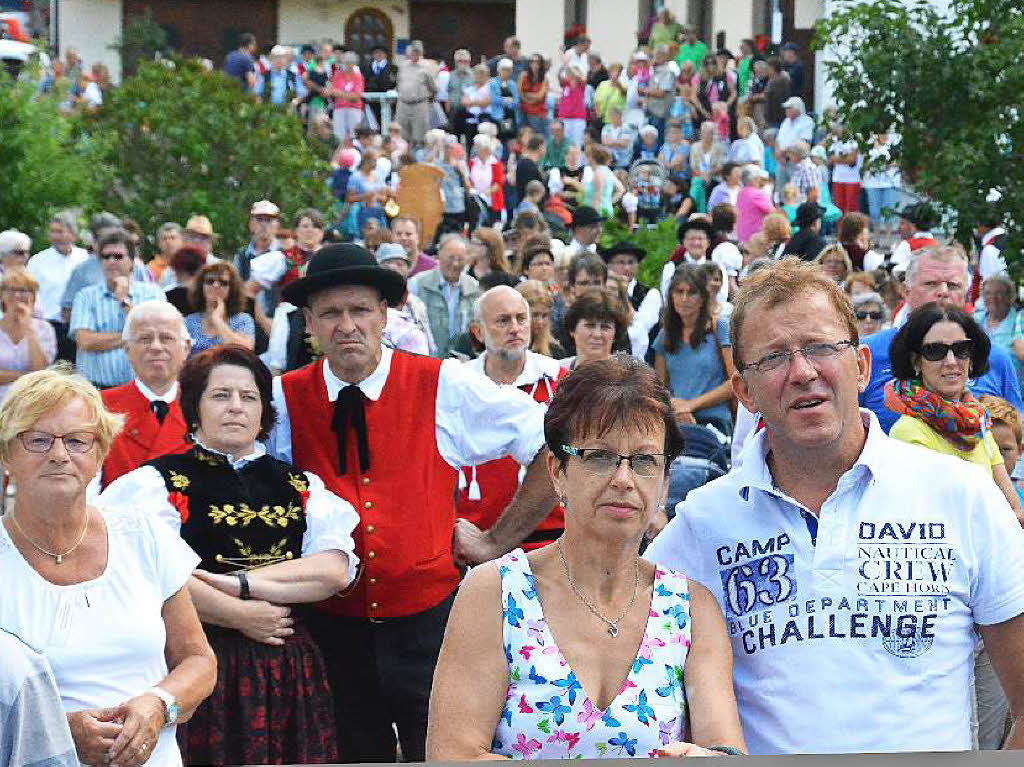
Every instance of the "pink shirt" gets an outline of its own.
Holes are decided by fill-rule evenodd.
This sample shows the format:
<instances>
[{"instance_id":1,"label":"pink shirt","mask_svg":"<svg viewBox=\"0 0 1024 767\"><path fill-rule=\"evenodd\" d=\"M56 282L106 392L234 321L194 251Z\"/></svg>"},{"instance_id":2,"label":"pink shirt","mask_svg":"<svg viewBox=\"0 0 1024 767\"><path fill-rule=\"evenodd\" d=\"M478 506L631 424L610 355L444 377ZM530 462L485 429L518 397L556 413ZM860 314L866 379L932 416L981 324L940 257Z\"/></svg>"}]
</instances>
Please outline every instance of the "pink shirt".
<instances>
[{"instance_id":1,"label":"pink shirt","mask_svg":"<svg viewBox=\"0 0 1024 767\"><path fill-rule=\"evenodd\" d=\"M568 82L563 85L561 98L558 108L558 117L564 119L586 119L585 94L585 84L581 83L575 86Z\"/></svg>"},{"instance_id":2,"label":"pink shirt","mask_svg":"<svg viewBox=\"0 0 1024 767\"><path fill-rule=\"evenodd\" d=\"M761 229L763 218L774 209L768 194L762 189L746 186L739 191L736 204L737 210L737 219L736 228L737 238L740 243L745 243Z\"/></svg>"},{"instance_id":3,"label":"pink shirt","mask_svg":"<svg viewBox=\"0 0 1024 767\"><path fill-rule=\"evenodd\" d=\"M364 89L364 79L360 71L343 71L337 68L331 76L331 86L337 90L361 96ZM363 109L363 103L361 98L355 101L346 101L339 99L335 99L334 108L340 108Z\"/></svg>"}]
</instances>

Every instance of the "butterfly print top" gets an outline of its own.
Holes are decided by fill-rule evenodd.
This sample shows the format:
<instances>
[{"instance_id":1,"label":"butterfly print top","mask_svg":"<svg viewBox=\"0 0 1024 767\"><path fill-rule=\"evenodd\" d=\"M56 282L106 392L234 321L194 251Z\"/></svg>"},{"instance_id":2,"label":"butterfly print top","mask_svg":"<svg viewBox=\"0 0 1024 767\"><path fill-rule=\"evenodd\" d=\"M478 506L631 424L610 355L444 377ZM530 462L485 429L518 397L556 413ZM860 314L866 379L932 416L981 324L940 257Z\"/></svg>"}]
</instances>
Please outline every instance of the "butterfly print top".
<instances>
[{"instance_id":1,"label":"butterfly print top","mask_svg":"<svg viewBox=\"0 0 1024 767\"><path fill-rule=\"evenodd\" d=\"M690 642L689 597L687 579L675 571L656 568L654 591L645 632L636 657L621 688L607 709L600 709L590 699L556 645L546 621L526 555L519 548L498 560L502 589L504 651L509 670L509 684L504 707L494 737L492 752L519 759L654 757L657 748L681 738L685 716L683 671Z\"/></svg>"}]
</instances>

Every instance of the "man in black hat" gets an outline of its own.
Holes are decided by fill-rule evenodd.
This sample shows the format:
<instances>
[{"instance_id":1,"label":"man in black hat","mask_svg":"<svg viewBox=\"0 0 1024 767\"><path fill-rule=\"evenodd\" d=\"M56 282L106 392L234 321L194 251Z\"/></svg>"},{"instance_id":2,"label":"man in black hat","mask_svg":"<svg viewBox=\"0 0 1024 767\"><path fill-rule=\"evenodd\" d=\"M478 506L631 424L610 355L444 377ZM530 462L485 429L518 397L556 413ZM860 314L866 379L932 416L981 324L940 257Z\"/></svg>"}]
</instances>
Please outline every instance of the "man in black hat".
<instances>
[{"instance_id":1,"label":"man in black hat","mask_svg":"<svg viewBox=\"0 0 1024 767\"><path fill-rule=\"evenodd\" d=\"M475 564L500 556L523 540L548 513L557 500L544 465L543 407L515 387L501 387L456 362L414 355L382 346L387 306L396 304L405 293L405 280L399 273L379 267L372 253L351 243L324 247L310 259L305 277L285 287L284 299L303 308L307 326L326 358L274 380L274 403L279 417L267 444L270 452L318 474L329 489L352 502L361 517L353 536L363 571L348 593L320 604L307 624L323 650L334 695L343 762L383 762L396 760L396 728L405 760L424 761L428 702L433 672L459 576L455 560ZM458 469L507 456L529 467L521 487L503 514L485 534L465 520L454 522Z\"/></svg>"},{"instance_id":2,"label":"man in black hat","mask_svg":"<svg viewBox=\"0 0 1024 767\"><path fill-rule=\"evenodd\" d=\"M572 227L573 237L566 251L572 258L584 252L597 254L597 241L601 233L602 216L593 208L588 206L578 206L573 214Z\"/></svg>"},{"instance_id":3,"label":"man in black hat","mask_svg":"<svg viewBox=\"0 0 1024 767\"><path fill-rule=\"evenodd\" d=\"M712 225L706 218L694 216L681 224L677 230L677 238L681 244L663 268L660 281L661 295L668 296L668 287L677 266L682 263L700 264L710 260L711 244L714 234ZM729 280L725 269L719 263L722 279L722 286L717 297L718 303L724 303L728 298Z\"/></svg>"},{"instance_id":4,"label":"man in black hat","mask_svg":"<svg viewBox=\"0 0 1024 767\"><path fill-rule=\"evenodd\" d=\"M650 288L638 281L637 276L640 263L646 256L646 250L639 246L628 242L620 242L600 252L607 265L609 272L617 275L626 281L629 300L634 309L632 328L638 328L637 336L646 337L652 342L656 336L656 331L659 327L662 304L661 295L657 289ZM635 334L631 331L631 338Z\"/></svg>"},{"instance_id":5,"label":"man in black hat","mask_svg":"<svg viewBox=\"0 0 1024 767\"><path fill-rule=\"evenodd\" d=\"M825 241L820 232L821 226L821 220L824 210L821 206L813 202L805 202L797 208L794 224L800 229L788 242L783 255L789 255L796 256L806 261L813 261L825 246Z\"/></svg>"},{"instance_id":6,"label":"man in black hat","mask_svg":"<svg viewBox=\"0 0 1024 767\"><path fill-rule=\"evenodd\" d=\"M378 44L372 47L370 60L363 65L362 70L364 81L364 93L383 93L396 88L398 69L389 59L390 52L384 45ZM370 105L379 126L381 121L381 106L379 101L371 101Z\"/></svg>"}]
</instances>

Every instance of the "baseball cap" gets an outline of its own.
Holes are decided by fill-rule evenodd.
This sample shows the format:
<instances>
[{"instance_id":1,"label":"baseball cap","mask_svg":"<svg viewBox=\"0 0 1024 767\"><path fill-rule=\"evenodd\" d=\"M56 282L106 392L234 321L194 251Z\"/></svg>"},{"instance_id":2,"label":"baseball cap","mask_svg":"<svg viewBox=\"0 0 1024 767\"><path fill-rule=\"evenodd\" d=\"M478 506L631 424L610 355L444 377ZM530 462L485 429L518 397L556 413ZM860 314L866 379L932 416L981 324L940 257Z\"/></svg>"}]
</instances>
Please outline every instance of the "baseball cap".
<instances>
[{"instance_id":1,"label":"baseball cap","mask_svg":"<svg viewBox=\"0 0 1024 767\"><path fill-rule=\"evenodd\" d=\"M261 216L280 217L280 208L269 200L260 200L253 204L250 209L250 216Z\"/></svg>"}]
</instances>

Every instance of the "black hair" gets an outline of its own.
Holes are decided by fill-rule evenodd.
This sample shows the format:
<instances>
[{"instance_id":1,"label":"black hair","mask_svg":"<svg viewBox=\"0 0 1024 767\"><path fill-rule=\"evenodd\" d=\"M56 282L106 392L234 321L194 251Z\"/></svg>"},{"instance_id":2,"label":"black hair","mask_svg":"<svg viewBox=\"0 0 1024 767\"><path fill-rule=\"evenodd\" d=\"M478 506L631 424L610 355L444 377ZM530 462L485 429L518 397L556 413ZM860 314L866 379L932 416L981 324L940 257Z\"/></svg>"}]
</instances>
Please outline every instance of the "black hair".
<instances>
[{"instance_id":1,"label":"black hair","mask_svg":"<svg viewBox=\"0 0 1024 767\"><path fill-rule=\"evenodd\" d=\"M970 315L959 308L946 306L936 302L931 302L913 311L902 328L897 332L889 346L890 368L895 379L902 380L911 380L919 377L913 365L913 355L919 353L924 338L935 323L946 321L952 322L960 326L972 344L969 377L975 378L988 372L991 342L987 334Z\"/></svg>"},{"instance_id":2,"label":"black hair","mask_svg":"<svg viewBox=\"0 0 1024 767\"><path fill-rule=\"evenodd\" d=\"M190 431L195 431L199 426L199 404L214 368L223 365L232 365L244 368L251 372L260 395L262 407L258 440L266 439L277 418L272 396L272 374L254 352L239 345L221 344L191 357L184 365L179 377L181 389L181 404L183 415Z\"/></svg>"}]
</instances>

